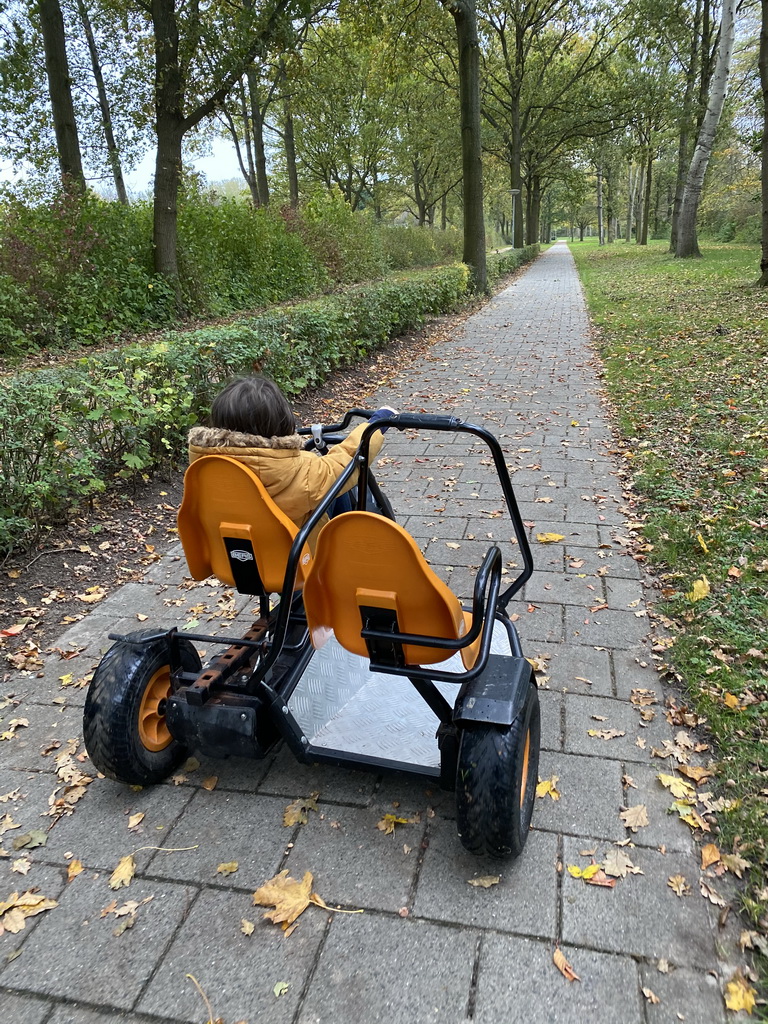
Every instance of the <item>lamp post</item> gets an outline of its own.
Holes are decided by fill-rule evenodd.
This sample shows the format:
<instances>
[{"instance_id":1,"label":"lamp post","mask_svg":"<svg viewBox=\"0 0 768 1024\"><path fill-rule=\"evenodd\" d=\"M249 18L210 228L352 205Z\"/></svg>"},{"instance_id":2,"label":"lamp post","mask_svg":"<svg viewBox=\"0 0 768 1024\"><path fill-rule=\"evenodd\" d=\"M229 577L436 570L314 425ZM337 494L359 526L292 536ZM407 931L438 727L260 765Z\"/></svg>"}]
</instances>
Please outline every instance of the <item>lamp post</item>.
<instances>
[{"instance_id":1,"label":"lamp post","mask_svg":"<svg viewBox=\"0 0 768 1024\"><path fill-rule=\"evenodd\" d=\"M519 197L521 190L519 189L511 189L512 211L512 247L515 248L515 228L516 206L516 200L518 195Z\"/></svg>"}]
</instances>

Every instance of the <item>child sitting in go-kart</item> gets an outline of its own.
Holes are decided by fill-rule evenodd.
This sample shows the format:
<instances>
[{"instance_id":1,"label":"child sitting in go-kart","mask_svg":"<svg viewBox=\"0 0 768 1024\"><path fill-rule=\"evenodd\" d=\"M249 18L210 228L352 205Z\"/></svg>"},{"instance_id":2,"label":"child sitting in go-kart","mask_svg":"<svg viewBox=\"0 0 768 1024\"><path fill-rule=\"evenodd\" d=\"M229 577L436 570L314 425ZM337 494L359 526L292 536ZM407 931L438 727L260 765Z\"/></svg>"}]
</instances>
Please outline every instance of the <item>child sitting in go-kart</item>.
<instances>
[{"instance_id":1,"label":"child sitting in go-kart","mask_svg":"<svg viewBox=\"0 0 768 1024\"><path fill-rule=\"evenodd\" d=\"M367 423L359 424L344 440L330 448L324 458L304 449L305 439L296 432L296 422L288 401L274 382L260 375L234 380L224 387L212 403L209 426L195 426L188 435L190 463L205 455L226 455L241 461L256 474L275 503L300 528L351 460L359 445ZM377 433L370 439L370 459L379 454L384 438ZM317 534L328 519L324 516L309 538L310 549L314 550ZM375 412L369 422L391 415L394 410L384 407ZM350 490L358 480L354 472L344 491Z\"/></svg>"}]
</instances>

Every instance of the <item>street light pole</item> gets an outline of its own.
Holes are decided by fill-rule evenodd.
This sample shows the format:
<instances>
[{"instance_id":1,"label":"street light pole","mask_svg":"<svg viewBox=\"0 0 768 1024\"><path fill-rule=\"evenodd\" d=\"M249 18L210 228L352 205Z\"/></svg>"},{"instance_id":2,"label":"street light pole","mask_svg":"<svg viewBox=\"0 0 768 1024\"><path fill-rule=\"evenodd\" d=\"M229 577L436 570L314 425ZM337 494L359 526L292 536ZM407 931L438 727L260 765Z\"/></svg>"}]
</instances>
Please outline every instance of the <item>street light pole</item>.
<instances>
[{"instance_id":1,"label":"street light pole","mask_svg":"<svg viewBox=\"0 0 768 1024\"><path fill-rule=\"evenodd\" d=\"M516 201L521 191L520 189L511 189L512 209L512 247L515 248L515 229L516 207Z\"/></svg>"}]
</instances>

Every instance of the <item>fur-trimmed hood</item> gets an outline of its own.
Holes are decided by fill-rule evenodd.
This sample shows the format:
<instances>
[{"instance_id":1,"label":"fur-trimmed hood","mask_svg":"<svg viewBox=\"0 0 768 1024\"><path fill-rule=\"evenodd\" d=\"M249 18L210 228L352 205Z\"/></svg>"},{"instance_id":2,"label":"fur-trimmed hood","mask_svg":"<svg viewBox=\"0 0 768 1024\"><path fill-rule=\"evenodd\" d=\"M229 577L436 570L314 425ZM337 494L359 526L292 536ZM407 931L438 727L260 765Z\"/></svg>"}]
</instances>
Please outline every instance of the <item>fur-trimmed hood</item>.
<instances>
[{"instance_id":1,"label":"fur-trimmed hood","mask_svg":"<svg viewBox=\"0 0 768 1024\"><path fill-rule=\"evenodd\" d=\"M299 450L303 448L306 439L297 434L270 437L266 438L260 435L253 435L215 427L196 426L190 430L188 437L188 444L197 448L238 448L282 450Z\"/></svg>"}]
</instances>

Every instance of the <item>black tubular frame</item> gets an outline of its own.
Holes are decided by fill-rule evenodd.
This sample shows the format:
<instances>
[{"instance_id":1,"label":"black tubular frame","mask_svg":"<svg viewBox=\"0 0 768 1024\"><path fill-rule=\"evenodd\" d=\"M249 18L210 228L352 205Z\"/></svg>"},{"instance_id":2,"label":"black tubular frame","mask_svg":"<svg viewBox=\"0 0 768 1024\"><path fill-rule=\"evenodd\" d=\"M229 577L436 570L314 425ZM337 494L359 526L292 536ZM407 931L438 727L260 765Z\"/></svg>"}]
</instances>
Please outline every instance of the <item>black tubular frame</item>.
<instances>
[{"instance_id":1,"label":"black tubular frame","mask_svg":"<svg viewBox=\"0 0 768 1024\"><path fill-rule=\"evenodd\" d=\"M489 549L475 579L471 611L473 623L467 635L457 640L362 628L362 639L381 639L406 645L436 647L453 653L467 647L481 636L480 650L472 670L450 673L433 668L371 663L371 670L407 677L441 720L450 722L452 709L434 685L434 681L470 682L483 672L488 660L495 620L505 625L514 657L523 656L519 638L505 610L510 600L523 587L533 572L532 555L501 446L496 438L484 428L452 416L405 413L394 413L365 427L358 450L295 537L289 553L279 604L272 614L264 615L264 598L260 598L264 630L255 640L180 631L175 628L136 639L110 633L110 639L139 644L168 640L175 689L191 682L190 673L182 671L178 646L181 639L253 650L255 666L246 659L248 678L237 685L228 681L229 692L251 697L259 695L282 710L276 720L281 732L297 753L306 742L286 705L311 655L302 603L294 588L302 550L314 530L355 473L359 471L357 511L365 510L369 489L377 500L381 493L370 469L369 451L371 436L380 428L468 433L482 440L491 452L523 562L523 569L507 588L501 591L502 555L496 544ZM345 430L354 417L370 419L371 410L350 409L340 423L323 426L323 435ZM276 664L282 653L294 654L293 664L278 672ZM287 645L286 641L291 627L303 627L301 640ZM311 428L300 428L300 435L311 435Z\"/></svg>"}]
</instances>

